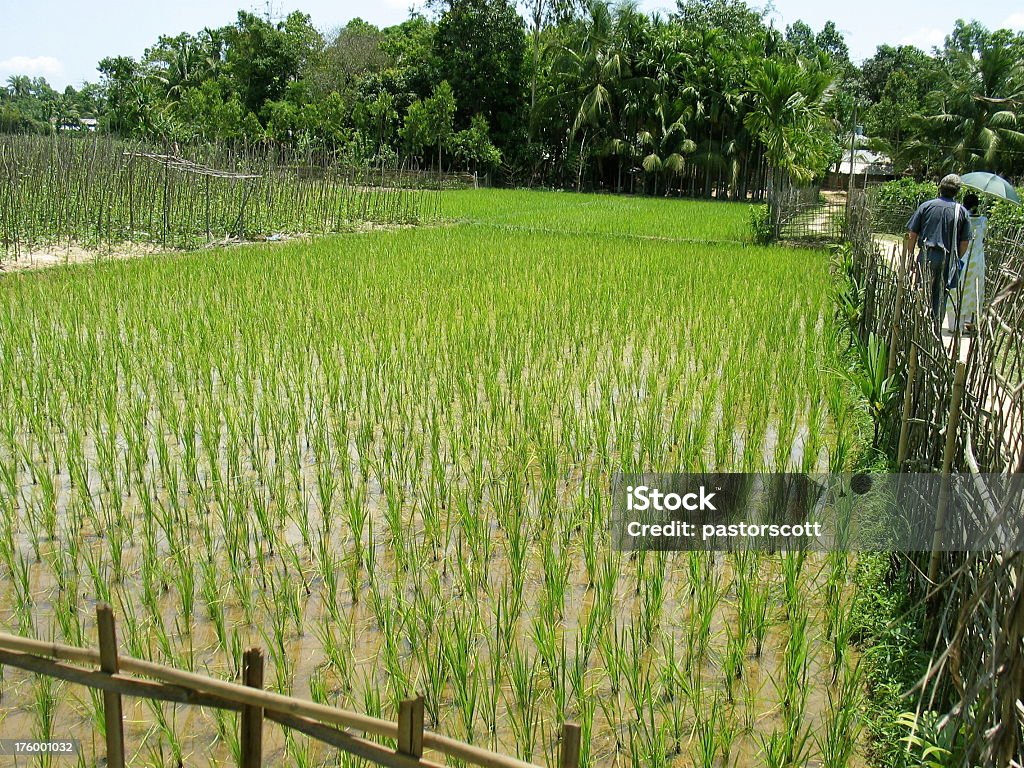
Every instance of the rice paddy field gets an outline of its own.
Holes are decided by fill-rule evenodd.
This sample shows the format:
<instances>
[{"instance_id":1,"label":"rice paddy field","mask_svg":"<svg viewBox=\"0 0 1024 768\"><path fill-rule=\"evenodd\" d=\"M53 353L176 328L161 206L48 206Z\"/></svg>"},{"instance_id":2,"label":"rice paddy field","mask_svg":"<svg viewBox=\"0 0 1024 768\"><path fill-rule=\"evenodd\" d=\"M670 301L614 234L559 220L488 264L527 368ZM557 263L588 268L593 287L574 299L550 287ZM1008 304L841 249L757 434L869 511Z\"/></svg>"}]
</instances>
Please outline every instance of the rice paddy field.
<instances>
[{"instance_id":1,"label":"rice paddy field","mask_svg":"<svg viewBox=\"0 0 1024 768\"><path fill-rule=\"evenodd\" d=\"M122 653L236 680L245 647L265 648L267 688L394 719L399 699L424 695L428 729L552 766L563 721L581 723L585 766L860 766L860 682L850 640L849 562L841 555L615 552L607 523L613 471L815 470L844 467L856 437L852 402L836 377L828 257L819 251L747 245L745 205L470 189L443 193L441 224L51 269L0 276L0 627L25 635L94 647L96 601L114 605ZM235 714L126 699L126 738L130 766L237 765ZM83 689L5 668L0 693L0 737L81 738L80 766L102 765L102 698ZM358 765L359 761L267 724L268 765Z\"/></svg>"}]
</instances>

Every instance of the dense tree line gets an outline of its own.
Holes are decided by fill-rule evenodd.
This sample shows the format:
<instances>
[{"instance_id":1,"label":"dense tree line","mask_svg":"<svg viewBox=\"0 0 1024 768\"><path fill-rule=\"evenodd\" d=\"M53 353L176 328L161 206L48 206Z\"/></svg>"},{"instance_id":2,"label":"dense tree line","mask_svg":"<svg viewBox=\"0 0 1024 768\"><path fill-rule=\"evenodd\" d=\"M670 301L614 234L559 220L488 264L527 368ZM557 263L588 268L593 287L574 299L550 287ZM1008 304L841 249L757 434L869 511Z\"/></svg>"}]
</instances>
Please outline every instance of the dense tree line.
<instances>
[{"instance_id":1,"label":"dense tree line","mask_svg":"<svg viewBox=\"0 0 1024 768\"><path fill-rule=\"evenodd\" d=\"M425 15L414 13L403 23L383 30L358 19L326 36L299 10L278 21L241 11L232 26L162 37L139 58L113 57L99 61L100 82L58 94L43 81L13 76L0 96L0 131L47 131L74 126L78 117L97 117L101 130L132 137L175 142L270 142L328 148L356 162L403 161L426 167L491 171L507 182L676 194L745 196L754 186L819 177L840 158L855 124L862 126L874 147L893 157L896 172L924 177L951 169L985 168L1016 176L1024 171L1024 35L959 21L942 48L926 53L910 46L883 46L859 67L851 63L845 42L831 21L817 32L801 21L777 31L762 12L738 0L677 0L677 11L667 16L645 14L629 3L614 5L598 0L525 0L519 8L509 0L432 0ZM782 170L767 178L764 167Z\"/></svg>"}]
</instances>

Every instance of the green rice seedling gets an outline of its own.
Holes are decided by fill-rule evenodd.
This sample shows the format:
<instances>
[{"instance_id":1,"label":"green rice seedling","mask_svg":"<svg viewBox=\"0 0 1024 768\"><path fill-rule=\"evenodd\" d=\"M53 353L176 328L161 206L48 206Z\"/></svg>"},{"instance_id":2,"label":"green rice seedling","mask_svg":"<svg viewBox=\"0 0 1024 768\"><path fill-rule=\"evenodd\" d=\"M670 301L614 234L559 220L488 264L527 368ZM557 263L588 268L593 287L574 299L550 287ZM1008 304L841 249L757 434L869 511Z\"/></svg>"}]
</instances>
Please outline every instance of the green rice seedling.
<instances>
[{"instance_id":1,"label":"green rice seedling","mask_svg":"<svg viewBox=\"0 0 1024 768\"><path fill-rule=\"evenodd\" d=\"M791 620L796 614L795 610L801 603L800 581L803 567L806 559L806 549L795 552L787 552L783 554L781 559L783 578L783 600L788 616Z\"/></svg>"},{"instance_id":2,"label":"green rice seedling","mask_svg":"<svg viewBox=\"0 0 1024 768\"><path fill-rule=\"evenodd\" d=\"M508 580L503 580L497 591L498 595L495 601L495 615L494 624L496 640L496 649L501 657L505 656L510 650L514 641L524 605L523 593L512 586Z\"/></svg>"},{"instance_id":3,"label":"green rice seedling","mask_svg":"<svg viewBox=\"0 0 1024 768\"><path fill-rule=\"evenodd\" d=\"M117 590L118 615L122 617L122 639L129 654L138 658L148 658L148 651L147 628L143 622L138 616L135 606L130 596L123 590Z\"/></svg>"},{"instance_id":4,"label":"green rice seedling","mask_svg":"<svg viewBox=\"0 0 1024 768\"><path fill-rule=\"evenodd\" d=\"M719 599L719 575L713 570L709 572L705 567L698 587L697 603L688 618L687 651L687 668L690 669L701 664L706 657L711 643L711 633L715 610Z\"/></svg>"},{"instance_id":5,"label":"green rice seedling","mask_svg":"<svg viewBox=\"0 0 1024 768\"><path fill-rule=\"evenodd\" d=\"M696 710L694 728L697 744L697 759L696 764L705 768L714 768L720 753L719 730L720 722L724 717L719 697L716 693L709 708Z\"/></svg>"},{"instance_id":6,"label":"green rice seedling","mask_svg":"<svg viewBox=\"0 0 1024 768\"><path fill-rule=\"evenodd\" d=\"M564 618L564 608L569 578L571 562L565 553L556 549L553 535L545 535L542 545L541 559L543 574L542 610L552 622Z\"/></svg>"},{"instance_id":7,"label":"green rice seedling","mask_svg":"<svg viewBox=\"0 0 1024 768\"><path fill-rule=\"evenodd\" d=\"M285 753L290 763L298 768L311 768L315 763L312 746L307 738L303 738L295 735L291 729L284 728L285 740Z\"/></svg>"},{"instance_id":8,"label":"green rice seedling","mask_svg":"<svg viewBox=\"0 0 1024 768\"><path fill-rule=\"evenodd\" d=\"M686 689L689 683L682 662L677 653L675 639L667 635L662 638L662 668L660 684L663 698L668 704L668 721L675 753L681 754L685 727L684 719L686 703L689 695Z\"/></svg>"},{"instance_id":9,"label":"green rice seedling","mask_svg":"<svg viewBox=\"0 0 1024 768\"><path fill-rule=\"evenodd\" d=\"M89 701L88 704L88 719L94 733L105 736L106 725L103 693L100 689L88 688Z\"/></svg>"},{"instance_id":10,"label":"green rice seedling","mask_svg":"<svg viewBox=\"0 0 1024 768\"><path fill-rule=\"evenodd\" d=\"M667 553L661 551L653 553L653 562L640 584L640 611L641 633L644 646L649 646L660 623L665 599L665 584Z\"/></svg>"},{"instance_id":11,"label":"green rice seedling","mask_svg":"<svg viewBox=\"0 0 1024 768\"><path fill-rule=\"evenodd\" d=\"M424 699L425 712L433 726L437 727L441 721L441 710L448 678L448 666L445 648L445 635L441 633L433 650L425 644L413 648L419 664L421 680L420 684Z\"/></svg>"},{"instance_id":12,"label":"green rice seedling","mask_svg":"<svg viewBox=\"0 0 1024 768\"><path fill-rule=\"evenodd\" d=\"M152 700L147 700L150 709L154 716L158 730L161 753L165 741L170 749L170 764L176 766L184 766L182 745L173 721L175 712L172 704L172 718L168 720L163 703ZM162 758L162 764L166 764L166 758Z\"/></svg>"},{"instance_id":13,"label":"green rice seedling","mask_svg":"<svg viewBox=\"0 0 1024 768\"><path fill-rule=\"evenodd\" d=\"M238 715L230 710L215 709L214 714L217 738L226 745L233 761L236 764L241 762L241 751L240 734L237 724Z\"/></svg>"},{"instance_id":14,"label":"green rice seedling","mask_svg":"<svg viewBox=\"0 0 1024 768\"><path fill-rule=\"evenodd\" d=\"M538 656L530 657L517 643L508 657L508 677L511 700L508 704L512 729L516 742L516 750L519 758L528 762L532 760L537 734L537 730L541 716L535 692L538 684Z\"/></svg>"},{"instance_id":15,"label":"green rice seedling","mask_svg":"<svg viewBox=\"0 0 1024 768\"><path fill-rule=\"evenodd\" d=\"M201 571L200 589L207 616L213 626L218 645L222 649L226 647L227 633L225 610L225 598L222 592L222 586L218 578L218 568L213 558L202 558L199 563Z\"/></svg>"},{"instance_id":16,"label":"green rice seedling","mask_svg":"<svg viewBox=\"0 0 1024 768\"><path fill-rule=\"evenodd\" d=\"M639 718L644 711L645 705L652 699L654 690L650 661L646 655L646 646L642 637L642 631L634 622L625 626L625 650L623 668L623 677L626 696L632 708Z\"/></svg>"},{"instance_id":17,"label":"green rice seedling","mask_svg":"<svg viewBox=\"0 0 1024 768\"><path fill-rule=\"evenodd\" d=\"M33 274L0 283L0 534L0 567L6 575L17 550L28 564L35 626L63 634L79 632L66 616L72 599L45 595L51 571L92 599L103 586L114 594L125 652L201 666L208 660L236 678L243 647L264 636L273 676L359 710L382 708L392 720L394 700L404 692L423 691L432 727L539 757L557 749L557 721L592 713L589 764L665 761L686 745L695 690L720 691L723 723L750 718L753 742L773 724L792 734L796 710L775 724L756 711L758 675L736 679L732 712L720 677L747 664L737 650L767 643L769 599L788 599L784 573L773 584L774 559L736 566L735 607L715 557L651 553L624 561L609 541L609 479L616 470L780 469L810 451L816 426L831 449L837 420L817 403L832 385L820 369L827 345L815 320L827 309L828 268L814 252L702 244L695 260L684 243L613 236L605 218L636 234L653 221L646 202L507 193L555 231L527 232L469 223L416 231L393 231L164 259L121 261L60 273L61 292ZM181 736L184 752L203 766L213 728L196 719ZM828 614L813 578L800 573L788 583L827 628ZM804 721L820 722L826 676L808 676ZM577 211L598 234L557 230L566 209ZM468 611L469 647L438 629ZM654 206L669 232L693 209L683 202L671 209ZM518 650L529 694L514 695L513 657ZM0 609L16 624L13 586L0 594ZM55 493L57 543L46 543ZM789 343L769 344L763 328L777 328ZM229 747L219 744L210 763L230 760ZM501 191L465 204L493 207ZM60 562L49 552L71 538ZM770 671L785 691L783 664ZM46 564L32 562L34 537ZM645 284L642 302L630 285Z\"/></svg>"},{"instance_id":18,"label":"green rice seedling","mask_svg":"<svg viewBox=\"0 0 1024 768\"><path fill-rule=\"evenodd\" d=\"M31 585L29 564L19 551L15 552L14 559L14 567L11 574L14 588L14 596L15 610L19 630L22 634L30 637L34 635L34 608L35 602Z\"/></svg>"},{"instance_id":19,"label":"green rice seedling","mask_svg":"<svg viewBox=\"0 0 1024 768\"><path fill-rule=\"evenodd\" d=\"M537 613L531 621L531 634L541 665L548 675L553 686L557 667L558 641L558 632L555 618L549 614Z\"/></svg>"},{"instance_id":20,"label":"green rice seedling","mask_svg":"<svg viewBox=\"0 0 1024 768\"><path fill-rule=\"evenodd\" d=\"M784 649L780 672L782 677L779 698L782 705L784 721L788 723L801 723L807 700L807 685L809 661L809 646L807 634L807 613L805 608L795 608L794 617L790 622L790 636Z\"/></svg>"},{"instance_id":21,"label":"green rice seedling","mask_svg":"<svg viewBox=\"0 0 1024 768\"><path fill-rule=\"evenodd\" d=\"M734 687L736 682L742 678L745 660L745 648L738 631L733 630L731 625L726 625L726 648L722 658L722 673L724 680L727 700L731 705L734 701Z\"/></svg>"},{"instance_id":22,"label":"green rice seedling","mask_svg":"<svg viewBox=\"0 0 1024 768\"><path fill-rule=\"evenodd\" d=\"M172 549L172 558L174 562L173 579L178 593L181 624L190 635L195 606L195 595L196 587L195 572L192 564L186 556L185 551L181 548Z\"/></svg>"},{"instance_id":23,"label":"green rice seedling","mask_svg":"<svg viewBox=\"0 0 1024 768\"><path fill-rule=\"evenodd\" d=\"M595 763L591 748L594 734L594 717L596 709L596 702L595 697L589 695L578 699L579 708L578 717L580 728L580 768L592 768Z\"/></svg>"},{"instance_id":24,"label":"green rice seedling","mask_svg":"<svg viewBox=\"0 0 1024 768\"><path fill-rule=\"evenodd\" d=\"M33 709L35 728L33 735L38 741L50 741L55 737L54 728L57 716L61 691L64 687L62 682L44 675L35 676L33 684Z\"/></svg>"},{"instance_id":25,"label":"green rice seedling","mask_svg":"<svg viewBox=\"0 0 1024 768\"><path fill-rule=\"evenodd\" d=\"M842 679L837 687L830 686L826 688L828 699L828 706L824 727L815 738L823 768L847 768L857 751L858 738L863 723L862 710L864 696L859 668L845 665Z\"/></svg>"},{"instance_id":26,"label":"green rice seedling","mask_svg":"<svg viewBox=\"0 0 1024 768\"><path fill-rule=\"evenodd\" d=\"M642 721L629 723L629 750L632 765L652 766L652 768L668 768L670 751L666 747L666 730L664 726L656 727Z\"/></svg>"},{"instance_id":27,"label":"green rice seedling","mask_svg":"<svg viewBox=\"0 0 1024 768\"><path fill-rule=\"evenodd\" d=\"M722 765L726 766L730 765L731 761L732 753L739 730L739 723L734 714L734 709L731 712L725 713L718 719L718 731L716 737Z\"/></svg>"}]
</instances>

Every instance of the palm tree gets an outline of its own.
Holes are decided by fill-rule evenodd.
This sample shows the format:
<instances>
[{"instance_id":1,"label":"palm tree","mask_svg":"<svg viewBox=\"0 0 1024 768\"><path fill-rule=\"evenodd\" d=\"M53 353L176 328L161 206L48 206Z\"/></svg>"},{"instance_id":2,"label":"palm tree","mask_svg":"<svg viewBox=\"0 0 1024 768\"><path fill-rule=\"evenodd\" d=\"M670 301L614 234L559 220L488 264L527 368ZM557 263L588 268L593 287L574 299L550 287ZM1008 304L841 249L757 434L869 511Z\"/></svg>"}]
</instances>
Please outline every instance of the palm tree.
<instances>
[{"instance_id":1,"label":"palm tree","mask_svg":"<svg viewBox=\"0 0 1024 768\"><path fill-rule=\"evenodd\" d=\"M26 97L31 94L32 86L32 80L30 77L21 75L13 75L7 78L7 89L12 98L16 99Z\"/></svg>"},{"instance_id":2,"label":"palm tree","mask_svg":"<svg viewBox=\"0 0 1024 768\"><path fill-rule=\"evenodd\" d=\"M569 155L575 138L583 131L579 143L580 158L577 173L577 191L582 187L582 176L587 148L588 135L601 130L603 120L612 121L615 94L623 79L631 73L625 53L617 46L613 31L613 19L607 3L600 0L591 0L586 18L577 25L576 33L567 43L558 46L553 64L557 89L552 99L563 102L568 100L571 123L568 133Z\"/></svg>"},{"instance_id":3,"label":"palm tree","mask_svg":"<svg viewBox=\"0 0 1024 768\"><path fill-rule=\"evenodd\" d=\"M777 57L762 60L750 76L747 87L753 106L743 122L764 146L766 157L772 169L772 188L775 201L781 196L784 179L788 177L799 183L806 183L823 169L828 160L830 136L822 104L826 91L833 79L826 62L819 59L812 63L799 58L789 61ZM779 205L772 205L772 230L777 237L780 229Z\"/></svg>"},{"instance_id":4,"label":"palm tree","mask_svg":"<svg viewBox=\"0 0 1024 768\"><path fill-rule=\"evenodd\" d=\"M687 137L687 124L693 113L685 107L682 99L669 97L665 92L658 92L653 100L652 123L651 129L643 130L638 137L639 147L650 151L643 157L642 164L643 170L654 177L654 195L658 195L658 179L663 171L675 176L682 172L685 164L684 155L691 154L697 149L696 144Z\"/></svg>"},{"instance_id":5,"label":"palm tree","mask_svg":"<svg viewBox=\"0 0 1024 768\"><path fill-rule=\"evenodd\" d=\"M1013 165L1013 151L1024 146L1024 65L1014 49L1012 39L1005 30L981 34L972 49L947 47L945 65L939 87L930 93L926 100L926 113L917 118L928 144L939 149L938 157L940 164L966 171L981 169L1008 172Z\"/></svg>"}]
</instances>

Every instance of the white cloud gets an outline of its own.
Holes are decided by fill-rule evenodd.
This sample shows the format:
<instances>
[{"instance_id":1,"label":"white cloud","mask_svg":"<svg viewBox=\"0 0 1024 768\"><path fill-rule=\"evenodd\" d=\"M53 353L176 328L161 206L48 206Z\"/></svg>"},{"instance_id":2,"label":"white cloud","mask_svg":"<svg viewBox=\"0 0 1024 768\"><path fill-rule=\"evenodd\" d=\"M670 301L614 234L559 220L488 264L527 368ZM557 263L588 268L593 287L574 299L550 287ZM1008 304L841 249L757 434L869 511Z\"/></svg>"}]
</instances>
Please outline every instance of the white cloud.
<instances>
[{"instance_id":1,"label":"white cloud","mask_svg":"<svg viewBox=\"0 0 1024 768\"><path fill-rule=\"evenodd\" d=\"M1018 11L1007 17L999 26L1002 28L1020 30L1024 29L1024 11Z\"/></svg>"},{"instance_id":2,"label":"white cloud","mask_svg":"<svg viewBox=\"0 0 1024 768\"><path fill-rule=\"evenodd\" d=\"M51 77L56 77L62 74L64 68L62 62L54 57L46 56L29 57L23 56L15 56L0 61L0 73L15 75L21 75Z\"/></svg>"},{"instance_id":3,"label":"white cloud","mask_svg":"<svg viewBox=\"0 0 1024 768\"><path fill-rule=\"evenodd\" d=\"M900 45L913 45L925 51L929 51L934 47L941 46L944 42L947 32L937 28L921 28L903 37L899 42Z\"/></svg>"}]
</instances>

